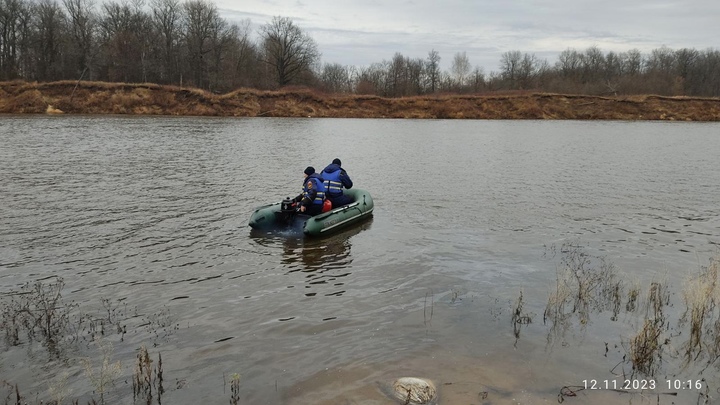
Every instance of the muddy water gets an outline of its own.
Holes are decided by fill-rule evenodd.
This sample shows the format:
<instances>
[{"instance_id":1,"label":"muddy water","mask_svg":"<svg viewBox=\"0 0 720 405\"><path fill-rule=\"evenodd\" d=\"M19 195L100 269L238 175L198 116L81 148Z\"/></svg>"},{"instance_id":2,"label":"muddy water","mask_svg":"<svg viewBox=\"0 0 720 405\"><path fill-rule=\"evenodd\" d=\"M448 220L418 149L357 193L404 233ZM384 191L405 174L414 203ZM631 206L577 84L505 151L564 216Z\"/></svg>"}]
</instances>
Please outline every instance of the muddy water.
<instances>
[{"instance_id":1,"label":"muddy water","mask_svg":"<svg viewBox=\"0 0 720 405\"><path fill-rule=\"evenodd\" d=\"M559 333L543 323L543 311L556 277L560 246L569 240L583 245L589 254L611 261L628 281L643 287L658 279L672 288L673 317L680 317L682 281L714 255L720 242L718 149L718 124L597 122L237 119L89 117L4 117L0 119L0 290L5 298L26 283L64 278L63 300L77 304L72 320L82 312L126 327L126 334L106 332L103 338L113 343L112 360L122 361L122 371L105 397L124 404L132 401L131 378L137 350L144 343L153 357L162 354L165 403L223 402L231 399L230 374L241 373L240 403L334 404L339 403L389 403L382 386L403 375L430 378L440 387L440 403L554 403L563 385L583 385L583 380L623 380L617 374L632 368L621 361L643 318L636 313L593 314L589 322L572 324ZM363 225L323 240L304 240L291 234L267 235L250 232L246 224L253 207L298 193L305 165L323 166L339 156L357 186L370 191L376 203L375 216ZM89 356L98 367L102 360L84 330L77 330L59 355L49 355L41 344L24 340L0 353L0 379L17 384L28 398L49 398L48 382L66 378L72 398L90 398L93 389L78 359ZM695 368L681 369L679 356L667 355L656 381L662 389L667 378L708 379L717 398L718 369L711 365L701 376ZM602 390L585 390L574 399L583 403L636 403L645 397ZM533 319L516 334L510 318L522 291L523 313ZM696 401L701 390L690 389L673 396L652 397L650 402Z\"/></svg>"}]
</instances>

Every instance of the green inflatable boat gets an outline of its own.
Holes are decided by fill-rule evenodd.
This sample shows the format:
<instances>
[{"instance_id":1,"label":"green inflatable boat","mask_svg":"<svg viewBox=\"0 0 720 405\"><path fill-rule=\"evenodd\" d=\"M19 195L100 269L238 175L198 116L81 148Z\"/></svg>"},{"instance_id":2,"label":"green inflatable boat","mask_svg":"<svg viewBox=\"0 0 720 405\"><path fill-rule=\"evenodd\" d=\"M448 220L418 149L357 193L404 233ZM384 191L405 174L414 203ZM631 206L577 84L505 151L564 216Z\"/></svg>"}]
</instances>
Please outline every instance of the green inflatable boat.
<instances>
[{"instance_id":1,"label":"green inflatable boat","mask_svg":"<svg viewBox=\"0 0 720 405\"><path fill-rule=\"evenodd\" d=\"M290 207L289 201L285 200L256 208L250 218L249 225L253 229L270 231L275 230L293 229L300 230L303 234L311 236L319 236L329 234L348 227L372 216L374 206L373 199L367 191L356 188L342 191L345 195L350 196L354 201L350 204L338 207L313 217L295 212L294 207Z\"/></svg>"}]
</instances>

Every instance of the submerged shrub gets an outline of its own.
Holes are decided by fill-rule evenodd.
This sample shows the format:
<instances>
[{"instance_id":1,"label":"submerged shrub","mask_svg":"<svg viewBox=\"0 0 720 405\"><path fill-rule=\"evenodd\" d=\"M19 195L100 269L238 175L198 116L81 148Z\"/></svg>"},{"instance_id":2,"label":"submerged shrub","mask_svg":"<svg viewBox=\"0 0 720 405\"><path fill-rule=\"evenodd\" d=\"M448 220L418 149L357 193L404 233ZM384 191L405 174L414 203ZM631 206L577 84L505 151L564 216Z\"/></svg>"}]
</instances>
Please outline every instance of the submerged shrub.
<instances>
[{"instance_id":1,"label":"submerged shrub","mask_svg":"<svg viewBox=\"0 0 720 405\"><path fill-rule=\"evenodd\" d=\"M6 334L6 342L11 345L21 344L20 333L25 332L29 340L33 340L38 336L47 344L49 348L53 348L65 334L68 325L70 313L77 305L63 303L61 293L65 283L61 277L57 277L54 282L47 283L37 282L33 284L25 284L20 290L9 295L10 299L2 303L2 324Z\"/></svg>"},{"instance_id":2,"label":"submerged shrub","mask_svg":"<svg viewBox=\"0 0 720 405\"><path fill-rule=\"evenodd\" d=\"M577 314L582 324L586 324L589 320L590 311L600 311L612 308L616 317L619 310L623 293L622 283L618 279L615 266L602 257L592 256L585 251L583 246L576 243L566 243L561 246L560 251L562 255L559 266L556 272L556 281L555 288L549 296L543 318L545 322L550 321L554 325L568 321L573 314Z\"/></svg>"}]
</instances>

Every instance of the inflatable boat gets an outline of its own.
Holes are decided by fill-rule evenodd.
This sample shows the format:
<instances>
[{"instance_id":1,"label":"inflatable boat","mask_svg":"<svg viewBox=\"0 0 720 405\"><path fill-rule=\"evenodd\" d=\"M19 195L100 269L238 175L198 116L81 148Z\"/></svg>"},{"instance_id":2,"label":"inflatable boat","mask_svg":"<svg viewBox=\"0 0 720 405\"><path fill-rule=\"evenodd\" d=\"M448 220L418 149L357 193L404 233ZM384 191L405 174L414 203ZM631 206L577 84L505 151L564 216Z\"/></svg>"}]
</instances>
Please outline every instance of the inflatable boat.
<instances>
[{"instance_id":1,"label":"inflatable boat","mask_svg":"<svg viewBox=\"0 0 720 405\"><path fill-rule=\"evenodd\" d=\"M353 188L342 192L354 199L352 203L335 208L312 217L307 215L296 212L289 199L256 208L250 218L249 225L252 229L267 230L273 230L294 229L301 230L304 235L317 236L328 234L346 228L371 216L374 208L373 199L367 191L361 189Z\"/></svg>"}]
</instances>

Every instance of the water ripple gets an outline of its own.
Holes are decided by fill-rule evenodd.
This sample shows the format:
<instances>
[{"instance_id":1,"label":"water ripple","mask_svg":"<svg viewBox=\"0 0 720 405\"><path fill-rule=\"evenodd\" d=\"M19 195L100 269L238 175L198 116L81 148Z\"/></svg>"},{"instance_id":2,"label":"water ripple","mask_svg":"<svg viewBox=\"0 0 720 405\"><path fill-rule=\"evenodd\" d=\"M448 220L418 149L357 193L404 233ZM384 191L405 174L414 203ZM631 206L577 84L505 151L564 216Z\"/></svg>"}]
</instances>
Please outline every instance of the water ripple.
<instances>
[{"instance_id":1,"label":"water ripple","mask_svg":"<svg viewBox=\"0 0 720 405\"><path fill-rule=\"evenodd\" d=\"M543 247L579 237L621 264L625 273L645 280L672 269L694 266L700 256L716 253L720 239L717 152L720 148L717 126L686 126L679 134L676 126L647 124L361 120L247 120L153 117L11 117L0 120L0 198L0 291L14 290L25 283L62 275L67 281L67 298L91 307L105 297L132 303L143 314L160 313L167 305L185 328L174 343L175 373L197 376L198 401L219 374L247 369L251 397L282 378L299 380L317 371L359 361L390 366L409 352L417 353L430 346L443 348L453 342L472 351L494 347L509 358L519 355L507 348L507 333L487 314L494 301L509 302L523 289L534 312L542 313L546 289L553 279L555 265L542 260ZM339 155L357 185L372 192L376 205L373 219L351 230L319 240L305 239L294 233L263 234L248 231L247 220L254 207L298 193L305 165L319 167ZM131 362L142 339L137 334L117 350ZM581 374L593 367L589 358L577 372Z\"/></svg>"}]
</instances>

